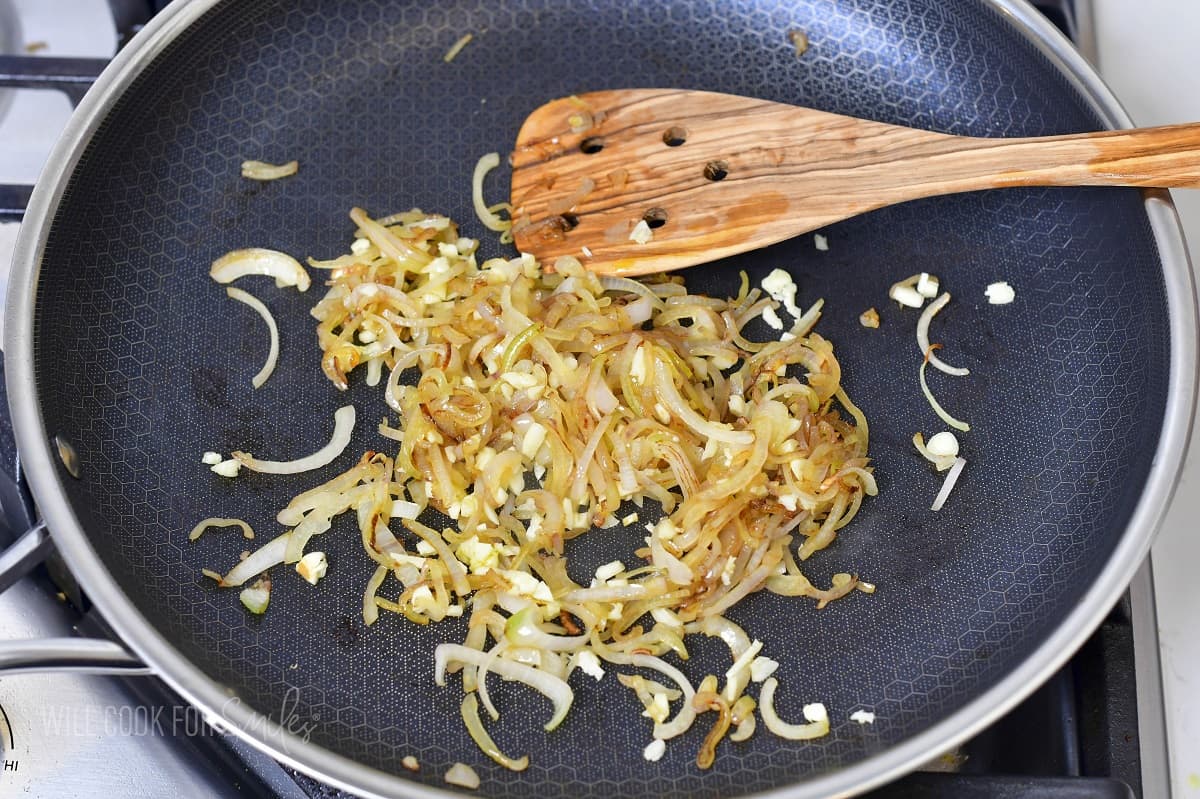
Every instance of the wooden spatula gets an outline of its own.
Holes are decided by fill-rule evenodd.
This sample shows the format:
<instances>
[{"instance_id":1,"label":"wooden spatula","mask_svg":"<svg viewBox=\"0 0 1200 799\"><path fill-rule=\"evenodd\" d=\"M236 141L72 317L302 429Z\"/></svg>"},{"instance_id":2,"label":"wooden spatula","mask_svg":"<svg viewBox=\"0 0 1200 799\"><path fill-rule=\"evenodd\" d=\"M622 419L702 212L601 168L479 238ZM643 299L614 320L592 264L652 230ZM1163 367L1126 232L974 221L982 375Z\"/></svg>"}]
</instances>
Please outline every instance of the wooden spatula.
<instances>
[{"instance_id":1,"label":"wooden spatula","mask_svg":"<svg viewBox=\"0 0 1200 799\"><path fill-rule=\"evenodd\" d=\"M710 92L650 89L601 91L553 101L532 112L521 129L512 159L513 234L517 247L551 265L558 256L573 255L597 273L629 276L676 269L759 248L867 211L922 197L991 188L1039 185L1101 185L1192 188L1200 186L1200 124L1022 139L969 138L923 131L750 98Z\"/></svg>"}]
</instances>

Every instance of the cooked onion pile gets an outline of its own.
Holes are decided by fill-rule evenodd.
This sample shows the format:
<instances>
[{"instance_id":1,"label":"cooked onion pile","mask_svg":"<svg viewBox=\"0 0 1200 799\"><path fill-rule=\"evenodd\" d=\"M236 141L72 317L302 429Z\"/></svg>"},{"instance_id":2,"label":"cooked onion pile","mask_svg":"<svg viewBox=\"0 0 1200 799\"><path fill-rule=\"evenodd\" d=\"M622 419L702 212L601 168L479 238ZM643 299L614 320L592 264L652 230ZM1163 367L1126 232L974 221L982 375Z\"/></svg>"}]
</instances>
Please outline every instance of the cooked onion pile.
<instances>
[{"instance_id":1,"label":"cooked onion pile","mask_svg":"<svg viewBox=\"0 0 1200 799\"><path fill-rule=\"evenodd\" d=\"M334 515L355 510L367 554L379 565L363 597L367 624L384 609L421 624L467 614L470 630L462 644L443 644L437 651L438 678L460 669L467 698L462 711L475 739L495 760L516 769L528 762L503 756L482 728L472 692L495 719L484 672L527 683L555 703L550 730L565 716L573 695L566 678L577 667L600 679L600 662L656 670L675 685L621 675L645 705L658 740L684 733L699 712L713 711L718 719L697 760L707 767L725 730L743 738L753 732L755 700L743 694L749 682L768 679L775 666L722 612L761 589L826 603L869 585L840 573L828 589L812 585L797 564L828 545L876 489L867 458L867 423L840 387L840 370L830 343L809 329L820 314L817 307L780 341L754 342L742 335L747 323L778 304L743 279L737 298L726 300L688 294L679 276L643 282L594 276L574 258L561 258L546 274L530 256L476 262L477 241L461 238L450 219L414 210L375 221L356 208L357 237L349 255L308 264L328 271L328 292L315 308L324 374L342 390L352 369L365 368L367 384L380 385L396 417L379 425L381 435L396 442L394 452L367 453L355 468L294 500L278 519L290 528L285 562L297 562L311 536L326 531ZM687 656L686 635L695 631L724 638L735 661L720 692L713 675L696 687L662 655ZM609 536L608 548L628 553L580 584L568 573L569 539L585 534ZM788 726L771 712L770 727L796 738L824 734L828 721Z\"/></svg>"}]
</instances>

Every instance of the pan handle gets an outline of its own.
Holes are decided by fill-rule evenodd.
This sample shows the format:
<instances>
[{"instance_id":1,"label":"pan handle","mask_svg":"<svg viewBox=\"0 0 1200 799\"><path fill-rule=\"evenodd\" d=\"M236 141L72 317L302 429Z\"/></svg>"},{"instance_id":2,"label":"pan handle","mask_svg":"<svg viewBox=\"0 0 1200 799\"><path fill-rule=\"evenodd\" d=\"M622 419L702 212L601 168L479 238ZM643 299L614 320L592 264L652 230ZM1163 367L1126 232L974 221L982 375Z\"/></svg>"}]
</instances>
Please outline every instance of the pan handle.
<instances>
[{"instance_id":1,"label":"pan handle","mask_svg":"<svg viewBox=\"0 0 1200 799\"><path fill-rule=\"evenodd\" d=\"M70 672L94 674L107 674L127 676L149 675L154 672L118 644L104 640L66 637L25 640L0 641L0 676L27 673L50 672Z\"/></svg>"},{"instance_id":2,"label":"pan handle","mask_svg":"<svg viewBox=\"0 0 1200 799\"><path fill-rule=\"evenodd\" d=\"M151 670L119 644L104 639L63 637L59 638L25 639L0 641L0 675L39 672L83 672L93 674L116 674L128 676L152 674ZM0 592L4 591L44 560L51 547L51 539L43 523L39 523L20 537L16 542L0 553Z\"/></svg>"}]
</instances>

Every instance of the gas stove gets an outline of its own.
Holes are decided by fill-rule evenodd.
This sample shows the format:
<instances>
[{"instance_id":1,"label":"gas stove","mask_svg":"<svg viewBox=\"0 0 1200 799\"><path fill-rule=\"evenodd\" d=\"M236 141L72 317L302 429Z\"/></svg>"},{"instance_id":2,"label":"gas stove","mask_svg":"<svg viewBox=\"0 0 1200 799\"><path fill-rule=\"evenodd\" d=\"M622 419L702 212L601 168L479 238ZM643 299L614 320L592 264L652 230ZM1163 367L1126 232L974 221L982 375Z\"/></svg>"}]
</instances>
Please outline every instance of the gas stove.
<instances>
[{"instance_id":1,"label":"gas stove","mask_svg":"<svg viewBox=\"0 0 1200 799\"><path fill-rule=\"evenodd\" d=\"M932 752L923 770L869 794L873 797L1154 797L1169 796L1166 732L1153 582L1148 563L1101 627L1066 666L1013 712L953 752ZM153 677L37 673L0 677L0 796L21 794L34 797L136 795L306 797L346 795L281 765L214 726ZM0 88L0 278L6 283L13 239L38 170L71 108L115 50L164 4L146 0L72 0L68 15L64 3L41 0L0 0L0 85L23 90L6 97ZM0 640L107 634L106 625L52 554L11 586L0 585ZM19 483L19 465L6 419L0 423L0 501L11 528L21 516L37 517ZM1085 55L1094 56L1089 0L1049 0L1034 4L1079 44ZM24 529L0 530L0 549Z\"/></svg>"}]
</instances>

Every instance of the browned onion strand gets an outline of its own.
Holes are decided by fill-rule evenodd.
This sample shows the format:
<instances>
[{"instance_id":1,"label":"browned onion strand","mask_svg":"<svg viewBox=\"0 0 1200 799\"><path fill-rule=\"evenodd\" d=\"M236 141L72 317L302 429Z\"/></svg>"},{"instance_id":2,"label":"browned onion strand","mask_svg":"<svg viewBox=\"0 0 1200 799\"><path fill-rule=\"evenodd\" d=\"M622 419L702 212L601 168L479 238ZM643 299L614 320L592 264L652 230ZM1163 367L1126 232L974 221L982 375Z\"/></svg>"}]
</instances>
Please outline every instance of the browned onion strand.
<instances>
[{"instance_id":1,"label":"browned onion strand","mask_svg":"<svg viewBox=\"0 0 1200 799\"><path fill-rule=\"evenodd\" d=\"M297 498L279 518L297 530L287 554L288 562L339 513L355 510L366 552L397 584L375 575L363 599L368 623L383 609L422 624L464 614L470 617L464 648L484 654L463 666L464 690L479 690L487 707L486 681L499 662L528 685L569 704L561 685L576 667L595 675L601 664L656 669L679 684L679 692L645 680L638 696L655 706L657 739L683 733L700 711L719 715L698 759L705 768L732 724L742 738L753 732L754 699L738 702L750 677L743 671L722 697L711 677L699 693L661 657L671 651L686 658L685 630L720 614L759 589L815 599L822 605L861 586L853 575L836 575L830 590L815 588L797 564L830 544L875 487L867 454L866 420L845 394L832 344L811 331L785 341L750 342L742 328L774 304L745 279L736 299L690 296L678 276L616 282L587 273L574 258L561 258L548 275L529 256L476 263L477 242L460 237L451 220L416 210L376 220L355 208L358 237L350 254L325 261L327 292L314 309L323 371L338 388L346 389L350 372L363 365L382 384L387 403L397 417L379 425L384 438L398 442L393 456L368 452L354 469ZM640 546L585 585L568 576L566 541L598 527L628 526L637 507ZM427 508L452 518L454 527L433 522ZM662 708L681 697L670 721ZM660 502L662 516L644 502Z\"/></svg>"}]
</instances>

